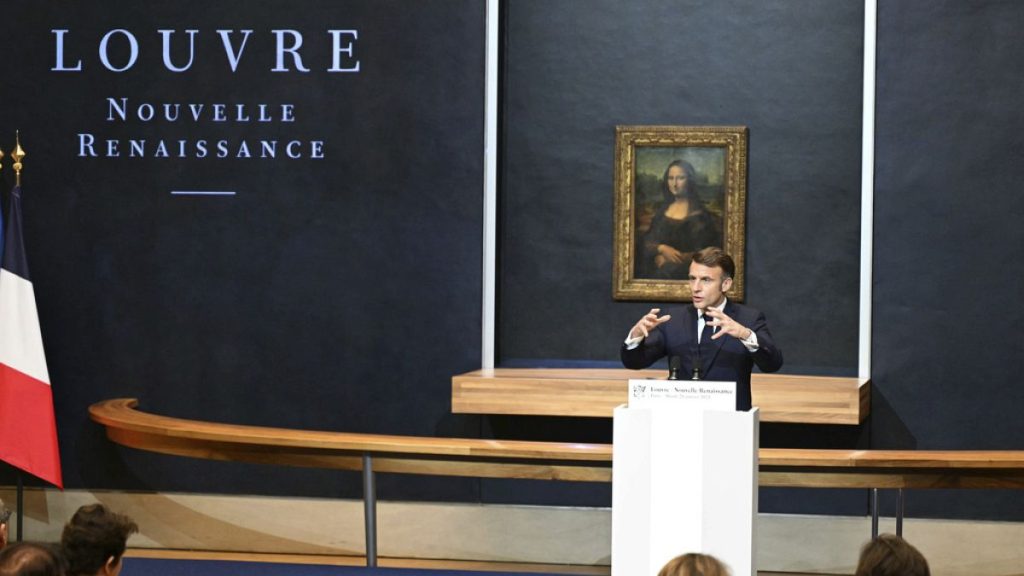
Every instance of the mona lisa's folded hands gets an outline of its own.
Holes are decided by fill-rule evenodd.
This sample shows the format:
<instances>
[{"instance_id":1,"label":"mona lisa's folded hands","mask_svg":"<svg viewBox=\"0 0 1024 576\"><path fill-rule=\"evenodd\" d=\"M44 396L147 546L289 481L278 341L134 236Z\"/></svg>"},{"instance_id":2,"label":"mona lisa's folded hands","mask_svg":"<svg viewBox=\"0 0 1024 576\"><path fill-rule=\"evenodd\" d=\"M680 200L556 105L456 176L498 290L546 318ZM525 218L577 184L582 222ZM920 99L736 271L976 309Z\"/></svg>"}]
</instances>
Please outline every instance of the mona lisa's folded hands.
<instances>
[{"instance_id":1,"label":"mona lisa's folded hands","mask_svg":"<svg viewBox=\"0 0 1024 576\"><path fill-rule=\"evenodd\" d=\"M658 255L668 261L677 264L681 264L686 259L684 253L669 245L665 244L659 244L657 247Z\"/></svg>"}]
</instances>

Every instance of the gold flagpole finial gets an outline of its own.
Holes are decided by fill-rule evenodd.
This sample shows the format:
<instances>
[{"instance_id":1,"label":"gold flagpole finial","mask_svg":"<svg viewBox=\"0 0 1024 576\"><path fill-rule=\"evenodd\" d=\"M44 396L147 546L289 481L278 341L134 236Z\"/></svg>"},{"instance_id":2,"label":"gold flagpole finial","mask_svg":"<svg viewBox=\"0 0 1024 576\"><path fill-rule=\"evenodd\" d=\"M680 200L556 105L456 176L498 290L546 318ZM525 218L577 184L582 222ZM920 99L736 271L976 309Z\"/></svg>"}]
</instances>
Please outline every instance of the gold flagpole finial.
<instances>
[{"instance_id":1,"label":"gold flagpole finial","mask_svg":"<svg viewBox=\"0 0 1024 576\"><path fill-rule=\"evenodd\" d=\"M20 144L20 136L19 131L16 130L16 144L14 149L11 154L14 161L13 167L16 174L16 187L21 185L20 179L22 167L22 160L26 155Z\"/></svg>"}]
</instances>

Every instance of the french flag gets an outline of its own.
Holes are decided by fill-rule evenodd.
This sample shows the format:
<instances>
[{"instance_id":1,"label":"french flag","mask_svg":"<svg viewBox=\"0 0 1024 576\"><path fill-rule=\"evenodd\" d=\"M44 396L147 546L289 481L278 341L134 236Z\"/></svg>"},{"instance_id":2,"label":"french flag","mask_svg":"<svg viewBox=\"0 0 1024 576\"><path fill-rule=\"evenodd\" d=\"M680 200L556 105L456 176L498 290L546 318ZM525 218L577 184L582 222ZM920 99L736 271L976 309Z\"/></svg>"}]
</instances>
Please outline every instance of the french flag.
<instances>
[{"instance_id":1,"label":"french flag","mask_svg":"<svg viewBox=\"0 0 1024 576\"><path fill-rule=\"evenodd\" d=\"M63 489L51 385L44 353L33 287L30 278L22 239L21 188L17 185L11 193L0 277L0 459Z\"/></svg>"}]
</instances>

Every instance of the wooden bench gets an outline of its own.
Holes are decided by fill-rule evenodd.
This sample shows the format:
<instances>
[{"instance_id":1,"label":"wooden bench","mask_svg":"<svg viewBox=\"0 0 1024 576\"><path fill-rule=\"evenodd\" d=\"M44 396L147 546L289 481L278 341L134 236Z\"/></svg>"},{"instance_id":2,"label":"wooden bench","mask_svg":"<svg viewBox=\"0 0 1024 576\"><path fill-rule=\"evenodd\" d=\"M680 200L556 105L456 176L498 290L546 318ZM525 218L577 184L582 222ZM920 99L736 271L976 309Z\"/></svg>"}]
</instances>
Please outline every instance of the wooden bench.
<instances>
[{"instance_id":1,"label":"wooden bench","mask_svg":"<svg viewBox=\"0 0 1024 576\"><path fill-rule=\"evenodd\" d=\"M376 566L376 521L375 472L430 475L598 482L611 482L612 445L596 444L421 437L301 430L215 423L169 417L138 411L136 399L122 398L95 403L89 409L91 419L106 427L106 436L116 443L141 450L204 459L363 471L367 564ZM894 451L794 449L760 449L759 454L760 486L822 488L1024 488L1024 451ZM878 517L877 506L872 506L873 532L877 533Z\"/></svg>"},{"instance_id":2,"label":"wooden bench","mask_svg":"<svg viewBox=\"0 0 1024 576\"><path fill-rule=\"evenodd\" d=\"M453 413L480 414L611 417L613 409L627 400L627 381L633 378L665 379L667 373L661 370L513 368L497 368L470 372L452 377L452 409ZM762 422L857 425L865 421L870 411L870 381L866 379L754 373L751 380L752 403L760 408Z\"/></svg>"}]
</instances>

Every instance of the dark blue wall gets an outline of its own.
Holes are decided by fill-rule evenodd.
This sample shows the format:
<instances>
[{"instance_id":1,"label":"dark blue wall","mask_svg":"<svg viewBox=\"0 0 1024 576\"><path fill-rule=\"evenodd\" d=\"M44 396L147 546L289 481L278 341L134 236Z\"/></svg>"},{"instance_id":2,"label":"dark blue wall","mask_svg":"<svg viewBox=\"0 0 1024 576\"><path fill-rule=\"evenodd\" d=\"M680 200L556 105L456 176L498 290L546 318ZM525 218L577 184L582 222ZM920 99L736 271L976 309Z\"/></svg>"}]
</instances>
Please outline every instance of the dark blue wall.
<instances>
[{"instance_id":1,"label":"dark blue wall","mask_svg":"<svg viewBox=\"0 0 1024 576\"><path fill-rule=\"evenodd\" d=\"M1024 90L1024 5L1010 2L880 2L875 218L875 252L873 322L873 445L882 448L959 449L1021 449L1024 424L1018 413L1024 405L1024 390L1017 384L1024 365L1024 345L1014 336L1024 317L1024 309L1017 302L1024 286L1024 238L1019 221L1024 205L1019 185L1024 178L1024 119L1020 111L1020 96ZM1024 510L1019 493L918 491L908 500L908 513L952 517L1024 518Z\"/></svg>"},{"instance_id":2,"label":"dark blue wall","mask_svg":"<svg viewBox=\"0 0 1024 576\"><path fill-rule=\"evenodd\" d=\"M863 15L862 2L597 2L537 0L509 4L501 232L500 356L505 363L551 358L617 362L619 345L627 330L651 305L614 302L611 298L614 134L616 125L744 125L749 127L747 301L765 312L786 356L787 372L854 374L856 361L859 236L861 97Z\"/></svg>"},{"instance_id":3,"label":"dark blue wall","mask_svg":"<svg viewBox=\"0 0 1024 576\"><path fill-rule=\"evenodd\" d=\"M91 403L111 397L138 397L144 410L189 418L287 427L432 435L477 434L478 419L452 417L449 405L450 375L479 367L482 245L484 6L476 1L175 2L143 7L134 2L81 3L47 2L11 7L0 22L5 55L0 64L6 86L0 95L0 145L7 149L19 127L27 153L24 184L26 240L53 385L66 482L71 487L329 495L357 493L358 478L344 474L201 462L142 454L112 446L85 413ZM85 157L78 157L78 133L105 139L187 140L227 138L234 150L241 139L324 140L324 159L196 158L125 157ZM108 121L107 97L127 97L131 103L294 104L295 122ZM108 71L98 59L99 40L111 29L128 29L139 39L138 63L123 74ZM303 34L302 55L310 73L275 72L274 29L295 29ZM331 73L331 29L358 29L359 73ZM184 29L199 28L193 69L173 74L163 66L158 28L178 30L175 58L187 62ZM436 482L422 478L398 493L409 496L476 498L475 480ZM216 29L253 30L236 72L231 72ZM57 47L51 29L66 29L66 66L82 59L82 72L53 72ZM176 197L171 190L236 190L235 197ZM127 44L121 36L111 42L111 61L127 62ZM392 494L386 478L381 495Z\"/></svg>"},{"instance_id":4,"label":"dark blue wall","mask_svg":"<svg viewBox=\"0 0 1024 576\"><path fill-rule=\"evenodd\" d=\"M619 347L631 325L651 307L662 304L616 302L611 298L612 270L614 134L616 125L742 125L750 128L747 227L747 302L763 310L786 357L785 373L856 375L858 321L863 23L863 2L718 2L516 1L507 4L501 208L499 361L506 366L619 365ZM867 498L862 492L793 494L774 490L761 493L762 511L862 511ZM864 446L867 432L863 429L764 425L761 440L767 445ZM610 424L489 418L495 433L568 440L581 433L610 442Z\"/></svg>"},{"instance_id":5,"label":"dark blue wall","mask_svg":"<svg viewBox=\"0 0 1024 576\"><path fill-rule=\"evenodd\" d=\"M618 346L629 326L651 305L616 303L610 298L614 135L615 124L744 125L750 127L747 300L765 311L786 357L785 373L857 373L861 81L863 2L786 2L514 2L509 9L502 234L500 352L506 365L615 365ZM1024 312L1014 303L1022 285L1020 154L1024 144L1021 115L1024 6L1016 2L880 2L878 18L877 124L874 238L873 414L861 428L764 425L761 438L766 445L805 447L854 446L882 448L1017 449L1024 425L1016 415L1024 400L1016 381L1024 360L1024 347L1013 336ZM995 491L913 491L906 508L914 516L1020 519L1024 514L1018 494ZM864 492L762 490L762 511L867 513ZM492 419L496 426L558 437L572 433L551 423Z\"/></svg>"}]
</instances>

